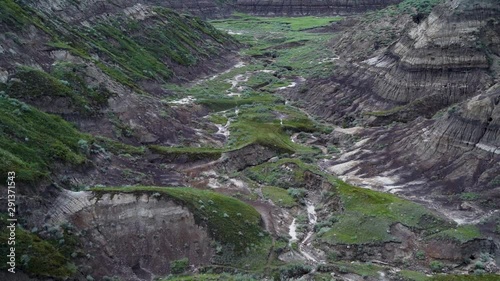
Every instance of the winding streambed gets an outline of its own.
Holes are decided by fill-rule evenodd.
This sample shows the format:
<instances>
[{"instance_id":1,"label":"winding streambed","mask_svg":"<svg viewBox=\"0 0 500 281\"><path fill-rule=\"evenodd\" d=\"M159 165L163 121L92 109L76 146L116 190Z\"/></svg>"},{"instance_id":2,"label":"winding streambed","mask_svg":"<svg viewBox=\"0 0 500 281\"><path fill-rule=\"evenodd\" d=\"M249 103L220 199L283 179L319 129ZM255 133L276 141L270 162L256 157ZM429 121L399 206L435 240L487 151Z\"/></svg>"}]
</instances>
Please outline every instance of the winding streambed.
<instances>
[{"instance_id":1,"label":"winding streambed","mask_svg":"<svg viewBox=\"0 0 500 281\"><path fill-rule=\"evenodd\" d=\"M299 254L307 260L312 262L316 264L319 263L323 263L325 262L320 260L312 253L311 249L312 249L310 240L314 234L314 228L317 222L317 216L314 205L311 201L306 201L306 208L308 217L308 221L309 225L308 227L309 231L304 238L298 245L298 250ZM298 241L296 228L297 228L295 217L289 227L289 236L290 234L289 246Z\"/></svg>"}]
</instances>

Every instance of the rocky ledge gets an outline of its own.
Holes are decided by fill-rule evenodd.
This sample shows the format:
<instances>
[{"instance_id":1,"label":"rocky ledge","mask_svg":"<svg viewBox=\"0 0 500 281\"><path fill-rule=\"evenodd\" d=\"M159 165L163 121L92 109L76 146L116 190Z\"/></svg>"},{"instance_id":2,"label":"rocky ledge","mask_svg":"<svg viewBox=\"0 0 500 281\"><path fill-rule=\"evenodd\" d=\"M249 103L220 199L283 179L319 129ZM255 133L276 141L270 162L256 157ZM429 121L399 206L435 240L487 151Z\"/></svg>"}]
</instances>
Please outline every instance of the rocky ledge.
<instances>
[{"instance_id":1,"label":"rocky ledge","mask_svg":"<svg viewBox=\"0 0 500 281\"><path fill-rule=\"evenodd\" d=\"M248 13L257 15L276 16L293 16L316 15L345 15L365 12L371 10L379 9L387 6L401 2L401 0L380 0L376 1L366 0L357 0L353 1L343 0L329 0L325 1L317 0L312 1L296 0L288 0L284 1L272 0L236 0L236 9L240 12Z\"/></svg>"}]
</instances>

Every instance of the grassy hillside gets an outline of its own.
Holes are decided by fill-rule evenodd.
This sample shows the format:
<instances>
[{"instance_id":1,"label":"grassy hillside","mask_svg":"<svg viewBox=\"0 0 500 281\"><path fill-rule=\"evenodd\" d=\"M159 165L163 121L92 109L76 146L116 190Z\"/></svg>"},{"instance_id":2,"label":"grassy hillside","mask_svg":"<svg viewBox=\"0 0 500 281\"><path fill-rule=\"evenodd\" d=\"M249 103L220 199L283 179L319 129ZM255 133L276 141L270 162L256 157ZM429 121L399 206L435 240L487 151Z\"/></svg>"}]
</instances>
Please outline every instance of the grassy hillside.
<instances>
[{"instance_id":1,"label":"grassy hillside","mask_svg":"<svg viewBox=\"0 0 500 281\"><path fill-rule=\"evenodd\" d=\"M51 15L44 15L23 4L11 0L7 0L0 3L0 19L5 32L26 30L30 26L34 26L45 33L50 37L50 41L46 43L47 47L66 50L77 56L94 63L110 76L127 86L136 87L137 81L148 80L167 81L175 76L176 68L197 65L202 61L219 54L224 50L231 48L236 43L233 39L198 18L185 15L181 15L174 11L164 8L151 8L151 15L142 20L136 20L122 14L112 15L108 18L92 21L90 25L70 25Z\"/></svg>"},{"instance_id":2,"label":"grassy hillside","mask_svg":"<svg viewBox=\"0 0 500 281\"><path fill-rule=\"evenodd\" d=\"M16 99L1 95L0 100L0 176L3 182L8 171L16 171L18 180L34 182L38 180L49 176L51 169L55 163L62 163L80 165L86 161L86 157L92 137L77 131L73 125L56 116L44 113Z\"/></svg>"}]
</instances>

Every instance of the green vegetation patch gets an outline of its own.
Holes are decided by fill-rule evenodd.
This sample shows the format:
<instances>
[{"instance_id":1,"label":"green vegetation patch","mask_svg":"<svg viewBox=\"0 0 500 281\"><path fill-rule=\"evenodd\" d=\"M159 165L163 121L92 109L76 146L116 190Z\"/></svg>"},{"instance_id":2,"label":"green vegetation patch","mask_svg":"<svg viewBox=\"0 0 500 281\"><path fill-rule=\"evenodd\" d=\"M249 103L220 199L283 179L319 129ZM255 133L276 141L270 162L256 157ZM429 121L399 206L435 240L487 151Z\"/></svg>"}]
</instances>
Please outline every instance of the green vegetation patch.
<instances>
[{"instance_id":1,"label":"green vegetation patch","mask_svg":"<svg viewBox=\"0 0 500 281\"><path fill-rule=\"evenodd\" d=\"M422 19L423 18L427 17L435 6L442 2L444 0L405 0L400 3L396 5L392 5L380 10L369 13L364 20L371 21L375 21L384 19L384 18L400 16L401 14L405 14L413 16L421 15Z\"/></svg>"},{"instance_id":2,"label":"green vegetation patch","mask_svg":"<svg viewBox=\"0 0 500 281\"><path fill-rule=\"evenodd\" d=\"M284 189L295 188L301 188L305 187L304 174L307 170L307 166L303 162L298 159L291 159L288 158L282 159L274 163L266 163L246 169L244 174L251 179L259 183L279 187Z\"/></svg>"},{"instance_id":3,"label":"green vegetation patch","mask_svg":"<svg viewBox=\"0 0 500 281\"><path fill-rule=\"evenodd\" d=\"M338 180L337 183L339 193L341 197L345 212L340 215L336 215L338 222L333 225L332 229L324 233L321 238L326 242L333 243L360 244L387 241L392 241L395 239L388 233L390 226L396 223L400 223L405 226L414 229L422 230L425 235L430 235L453 227L453 225L434 215L431 211L420 205L397 197L391 194L378 192L367 189L355 187ZM357 224L357 228L352 226Z\"/></svg>"},{"instance_id":4,"label":"green vegetation patch","mask_svg":"<svg viewBox=\"0 0 500 281\"><path fill-rule=\"evenodd\" d=\"M354 273L364 277L380 277L379 272L384 271L384 267L379 266L371 263L362 263L354 262L356 263L342 262L334 262L333 265L337 267L340 272L345 273Z\"/></svg>"},{"instance_id":5,"label":"green vegetation patch","mask_svg":"<svg viewBox=\"0 0 500 281\"><path fill-rule=\"evenodd\" d=\"M126 154L134 156L139 156L144 154L145 152L145 147L142 146L138 147L129 145L107 138L99 136L97 136L95 140L95 144L100 146L104 148L105 150L117 155L124 154Z\"/></svg>"},{"instance_id":6,"label":"green vegetation patch","mask_svg":"<svg viewBox=\"0 0 500 281\"><path fill-rule=\"evenodd\" d=\"M262 57L272 57L274 61L272 66L286 70L280 73L287 76L322 77L327 76L331 73L332 67L332 61L324 60L326 58L334 58L335 56L327 45L334 35L326 33L313 33L305 31L306 30L318 27L326 26L341 19L340 17L280 17L272 18L256 17L243 14L235 14L234 18L212 21L211 23L219 29L233 32L242 33L236 36L240 42L246 43L249 48L243 52L249 56Z\"/></svg>"},{"instance_id":7,"label":"green vegetation patch","mask_svg":"<svg viewBox=\"0 0 500 281\"><path fill-rule=\"evenodd\" d=\"M397 274L400 276L405 279L402 280L415 281L426 281L430 279L430 278L426 276L426 274L420 272L407 270L402 270Z\"/></svg>"},{"instance_id":8,"label":"green vegetation patch","mask_svg":"<svg viewBox=\"0 0 500 281\"><path fill-rule=\"evenodd\" d=\"M15 28L20 28L30 22L30 18L28 13L16 3L12 0L3 0L0 4L0 26L11 26Z\"/></svg>"},{"instance_id":9,"label":"green vegetation patch","mask_svg":"<svg viewBox=\"0 0 500 281\"><path fill-rule=\"evenodd\" d=\"M293 197L288 194L288 191L279 187L267 186L262 188L262 192L265 198L268 199L272 200L273 202L279 206L284 207L292 207L297 205L296 201Z\"/></svg>"},{"instance_id":10,"label":"green vegetation patch","mask_svg":"<svg viewBox=\"0 0 500 281\"><path fill-rule=\"evenodd\" d=\"M80 133L70 124L59 117L44 113L15 99L0 96L0 174L3 179L8 171L16 171L17 179L23 181L36 181L49 175L52 165L58 161L70 164L83 164L86 160L85 152L81 145L92 142L92 138L88 135Z\"/></svg>"},{"instance_id":11,"label":"green vegetation patch","mask_svg":"<svg viewBox=\"0 0 500 281\"><path fill-rule=\"evenodd\" d=\"M335 244L357 244L395 241L389 230L394 224L399 223L412 229L421 231L424 236L430 236L444 230L453 231L454 225L434 215L431 211L420 205L400 198L394 195L357 187L345 183L321 171L317 167L305 163L299 159L282 159L273 163L266 163L246 169L244 173L250 179L262 184L287 188L305 188L307 180L305 176L306 172L312 173L330 183L332 187L328 196L323 200L333 200L332 196L340 199L344 212L332 212L330 216L323 221L319 221L316 229L318 237L323 242Z\"/></svg>"},{"instance_id":12,"label":"green vegetation patch","mask_svg":"<svg viewBox=\"0 0 500 281\"><path fill-rule=\"evenodd\" d=\"M257 281L262 279L256 278L250 275L242 274L234 274L224 273L222 274L201 274L185 276L174 276L159 280L163 281Z\"/></svg>"},{"instance_id":13,"label":"green vegetation patch","mask_svg":"<svg viewBox=\"0 0 500 281\"><path fill-rule=\"evenodd\" d=\"M76 272L76 266L71 263L67 256L62 254L58 248L51 243L28 231L17 225L16 232L16 245L12 246L16 248L16 260L20 269L30 275L45 278L49 277L63 279L70 277ZM8 259L7 255L11 246L6 243L1 243L0 250L3 254L0 258L1 263L0 268L6 271ZM3 241L8 241L9 233L7 226L6 217L2 217L0 224L0 238Z\"/></svg>"},{"instance_id":14,"label":"green vegetation patch","mask_svg":"<svg viewBox=\"0 0 500 281\"><path fill-rule=\"evenodd\" d=\"M440 239L451 240L463 243L470 241L477 238L481 238L481 234L477 226L473 225L461 225L453 229L449 229L438 233L427 238L432 239Z\"/></svg>"},{"instance_id":15,"label":"green vegetation patch","mask_svg":"<svg viewBox=\"0 0 500 281\"><path fill-rule=\"evenodd\" d=\"M108 100L113 95L103 87L97 87L93 88L87 85L83 78L83 65L79 65L68 63L60 63L55 65L52 75L41 70L25 66L21 66L9 81L7 85L6 92L9 96L25 100L39 99L44 97L59 98L69 98L68 106L81 113L85 114L89 114L106 105Z\"/></svg>"},{"instance_id":16,"label":"green vegetation patch","mask_svg":"<svg viewBox=\"0 0 500 281\"><path fill-rule=\"evenodd\" d=\"M435 281L494 281L499 280L500 276L496 274L485 274L481 275L440 275L434 276L428 280Z\"/></svg>"},{"instance_id":17,"label":"green vegetation patch","mask_svg":"<svg viewBox=\"0 0 500 281\"><path fill-rule=\"evenodd\" d=\"M282 30L295 31L300 31L329 25L334 22L341 20L341 17L316 17L312 16L292 17L256 17L241 13L234 13L232 19L230 19L211 21L214 23L223 23L228 24L228 26L240 24L239 28L251 29L261 25L260 29L272 30L279 28Z\"/></svg>"},{"instance_id":18,"label":"green vegetation patch","mask_svg":"<svg viewBox=\"0 0 500 281\"><path fill-rule=\"evenodd\" d=\"M261 218L259 213L252 207L234 198L210 191L191 188L147 187L137 186L139 187L101 188L94 188L91 190L99 194L110 193L120 193L124 192L133 193L158 193L171 199L188 208L193 213L197 223L207 225L210 233L213 238L224 246L232 249L238 255L257 247L267 235L265 235L261 226Z\"/></svg>"}]
</instances>

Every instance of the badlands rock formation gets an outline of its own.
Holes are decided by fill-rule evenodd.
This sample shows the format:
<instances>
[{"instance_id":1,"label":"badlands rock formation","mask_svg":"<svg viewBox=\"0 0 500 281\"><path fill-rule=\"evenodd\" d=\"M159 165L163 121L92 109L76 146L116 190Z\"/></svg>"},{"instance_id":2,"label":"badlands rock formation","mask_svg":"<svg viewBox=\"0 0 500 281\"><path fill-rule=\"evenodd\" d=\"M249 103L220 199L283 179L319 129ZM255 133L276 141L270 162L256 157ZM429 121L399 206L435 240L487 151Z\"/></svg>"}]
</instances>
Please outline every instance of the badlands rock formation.
<instances>
[{"instance_id":1,"label":"badlands rock formation","mask_svg":"<svg viewBox=\"0 0 500 281\"><path fill-rule=\"evenodd\" d=\"M380 0L376 1L368 0L357 0L353 1L343 0L328 0L324 1L318 0L309 1L301 0L287 0L283 1L277 0L237 0L235 6L237 11L256 15L275 16L294 16L317 15L346 15L355 14L386 7L386 6L399 3L402 0Z\"/></svg>"}]
</instances>

